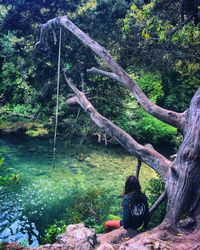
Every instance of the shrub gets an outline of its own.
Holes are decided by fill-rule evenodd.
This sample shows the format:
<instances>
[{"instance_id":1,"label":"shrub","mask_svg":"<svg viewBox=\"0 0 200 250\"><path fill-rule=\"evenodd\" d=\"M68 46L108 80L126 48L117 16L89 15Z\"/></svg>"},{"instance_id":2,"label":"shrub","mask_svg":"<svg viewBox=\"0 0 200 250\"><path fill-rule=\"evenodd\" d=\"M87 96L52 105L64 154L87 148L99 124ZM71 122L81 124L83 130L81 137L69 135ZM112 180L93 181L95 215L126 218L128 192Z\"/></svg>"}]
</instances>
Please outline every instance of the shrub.
<instances>
[{"instance_id":1,"label":"shrub","mask_svg":"<svg viewBox=\"0 0 200 250\"><path fill-rule=\"evenodd\" d=\"M161 178L159 177L160 178L155 178L150 180L148 187L147 186L146 191L148 194L148 198L149 206L151 207L156 201L163 192L164 190L164 184ZM164 218L165 217L167 201L164 201L155 212L152 216L150 220L149 227L154 227L160 224Z\"/></svg>"},{"instance_id":2,"label":"shrub","mask_svg":"<svg viewBox=\"0 0 200 250\"><path fill-rule=\"evenodd\" d=\"M57 221L53 224L48 227L45 231L45 235L43 236L41 240L42 244L49 243L51 244L55 242L58 235L64 232L66 228L66 221L62 220L61 221Z\"/></svg>"},{"instance_id":3,"label":"shrub","mask_svg":"<svg viewBox=\"0 0 200 250\"><path fill-rule=\"evenodd\" d=\"M18 184L20 180L20 178L19 174L14 173L10 174L7 174L7 169L9 172L9 167L8 169L5 163L5 159L0 157L0 186L10 185L10 184L14 183Z\"/></svg>"},{"instance_id":4,"label":"shrub","mask_svg":"<svg viewBox=\"0 0 200 250\"><path fill-rule=\"evenodd\" d=\"M97 233L104 232L104 227L103 225L109 212L109 207L110 209L111 202L110 198L106 194L106 190L102 189L93 188L85 192L82 190L72 196L72 198L68 205L70 206L66 210L65 215L65 219L60 221L55 221L55 223L51 225L45 230L45 234L42 238L42 243L52 243L56 241L57 235L64 232L67 225L72 224L76 224L82 222L86 225L84 226L95 228Z\"/></svg>"}]
</instances>

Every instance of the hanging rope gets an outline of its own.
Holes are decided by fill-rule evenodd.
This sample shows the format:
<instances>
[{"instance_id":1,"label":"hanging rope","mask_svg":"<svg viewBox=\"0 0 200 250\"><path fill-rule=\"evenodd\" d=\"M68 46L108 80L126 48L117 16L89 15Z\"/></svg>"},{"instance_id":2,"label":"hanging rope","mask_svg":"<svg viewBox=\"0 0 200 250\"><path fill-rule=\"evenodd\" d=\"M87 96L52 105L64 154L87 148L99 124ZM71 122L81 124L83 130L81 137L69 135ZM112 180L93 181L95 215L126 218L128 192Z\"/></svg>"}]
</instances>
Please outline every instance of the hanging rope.
<instances>
[{"instance_id":1,"label":"hanging rope","mask_svg":"<svg viewBox=\"0 0 200 250\"><path fill-rule=\"evenodd\" d=\"M59 97L60 81L60 69L61 63L60 65L61 59L61 44L62 34L62 30L60 26L59 39L59 47L58 60L57 77L57 85L56 102L56 106L55 123L54 137L53 148L53 169L55 168L56 152L56 143L57 135L58 119L59 102Z\"/></svg>"}]
</instances>

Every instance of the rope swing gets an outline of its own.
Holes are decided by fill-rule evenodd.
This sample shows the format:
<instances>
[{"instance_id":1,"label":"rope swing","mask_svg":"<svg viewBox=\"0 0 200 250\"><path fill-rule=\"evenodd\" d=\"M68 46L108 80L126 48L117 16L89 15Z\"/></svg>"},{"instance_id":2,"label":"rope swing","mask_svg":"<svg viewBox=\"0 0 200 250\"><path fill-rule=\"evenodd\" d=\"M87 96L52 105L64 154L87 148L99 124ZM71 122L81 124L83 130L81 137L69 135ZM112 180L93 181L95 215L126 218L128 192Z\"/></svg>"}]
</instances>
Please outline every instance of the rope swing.
<instances>
[{"instance_id":1,"label":"rope swing","mask_svg":"<svg viewBox=\"0 0 200 250\"><path fill-rule=\"evenodd\" d=\"M57 77L57 86L56 101L56 105L55 122L54 138L53 145L53 169L55 168L56 152L56 145L57 135L58 119L59 103L59 97L60 81L60 72L61 62L60 64L61 60L61 44L62 34L62 30L60 26L59 39L59 43L58 60Z\"/></svg>"}]
</instances>

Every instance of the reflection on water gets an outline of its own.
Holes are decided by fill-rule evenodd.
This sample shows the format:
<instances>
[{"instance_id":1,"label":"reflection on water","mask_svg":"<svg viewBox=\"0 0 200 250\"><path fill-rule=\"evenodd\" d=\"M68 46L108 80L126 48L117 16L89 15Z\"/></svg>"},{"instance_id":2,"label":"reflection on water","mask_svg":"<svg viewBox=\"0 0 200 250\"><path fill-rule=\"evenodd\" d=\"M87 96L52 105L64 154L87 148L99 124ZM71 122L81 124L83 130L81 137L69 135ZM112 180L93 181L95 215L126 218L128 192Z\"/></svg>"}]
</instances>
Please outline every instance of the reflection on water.
<instances>
[{"instance_id":1,"label":"reflection on water","mask_svg":"<svg viewBox=\"0 0 200 250\"><path fill-rule=\"evenodd\" d=\"M125 178L129 175L134 173L134 169L136 164L134 158L120 148L113 149L97 145L93 146L85 145L79 148L70 146L65 146L64 143L58 143L56 166L55 170L52 169L52 145L49 140L43 140L27 138L12 137L0 138L0 157L4 157L7 166L5 174L14 173L19 174L20 180L18 184L13 184L3 188L0 191L0 242L19 242L23 245L29 245L33 247L37 245L41 235L44 233L44 229L56 219L61 219L65 216L67 211L74 196L78 192L83 192L93 187L103 188L106 189L106 193L113 197L113 203L112 212L120 209L120 201L118 195L122 192ZM145 166L142 167L141 176L146 177L141 179L142 186L144 187L146 182L155 174Z\"/></svg>"}]
</instances>

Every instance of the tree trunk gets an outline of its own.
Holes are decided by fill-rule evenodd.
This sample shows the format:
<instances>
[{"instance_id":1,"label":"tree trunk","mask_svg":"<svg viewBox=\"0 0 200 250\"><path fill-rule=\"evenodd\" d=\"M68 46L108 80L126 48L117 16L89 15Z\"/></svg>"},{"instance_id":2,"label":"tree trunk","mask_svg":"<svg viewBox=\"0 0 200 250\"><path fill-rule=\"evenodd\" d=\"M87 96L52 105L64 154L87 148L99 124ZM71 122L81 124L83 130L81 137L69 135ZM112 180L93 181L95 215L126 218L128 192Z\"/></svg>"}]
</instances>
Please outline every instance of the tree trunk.
<instances>
[{"instance_id":1,"label":"tree trunk","mask_svg":"<svg viewBox=\"0 0 200 250\"><path fill-rule=\"evenodd\" d=\"M168 203L166 219L170 221L173 225L177 222L181 215L192 215L197 218L198 212L200 209L200 87L194 96L191 101L190 107L187 112L185 125L184 126L184 139L181 145L176 158L172 164L169 173L166 177L166 182L168 197ZM196 223L199 224L199 218Z\"/></svg>"}]
</instances>

